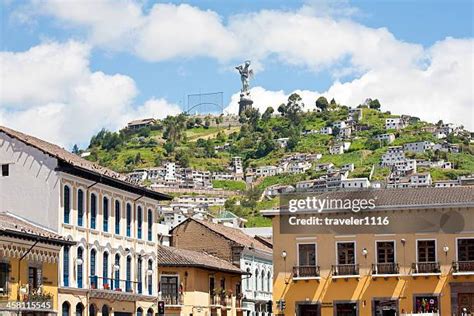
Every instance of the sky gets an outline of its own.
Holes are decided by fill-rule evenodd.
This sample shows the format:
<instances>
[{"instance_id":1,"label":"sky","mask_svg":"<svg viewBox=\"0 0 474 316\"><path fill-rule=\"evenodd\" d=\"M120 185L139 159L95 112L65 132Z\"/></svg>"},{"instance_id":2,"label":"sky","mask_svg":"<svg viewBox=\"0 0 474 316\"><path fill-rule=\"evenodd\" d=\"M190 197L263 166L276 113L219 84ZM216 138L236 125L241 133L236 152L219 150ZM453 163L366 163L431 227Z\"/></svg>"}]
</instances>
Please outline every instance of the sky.
<instances>
[{"instance_id":1,"label":"sky","mask_svg":"<svg viewBox=\"0 0 474 316\"><path fill-rule=\"evenodd\" d=\"M321 0L295 1L265 0L190 1L104 0L30 0L20 1L0 0L1 11L0 94L0 123L58 144L69 149L75 144L86 147L91 136L101 129L118 130L131 120L146 117L162 118L179 113L188 107L188 94L222 92L224 113L236 113L241 83L234 66L250 59L255 73L251 81L251 94L255 106L263 111L269 106L277 107L294 91L302 96L306 109L312 109L317 98L322 95L354 108L368 98L379 98L384 111L413 115L432 122L442 119L474 130L474 38L473 0L440 1L414 0L371 1Z\"/></svg>"}]
</instances>

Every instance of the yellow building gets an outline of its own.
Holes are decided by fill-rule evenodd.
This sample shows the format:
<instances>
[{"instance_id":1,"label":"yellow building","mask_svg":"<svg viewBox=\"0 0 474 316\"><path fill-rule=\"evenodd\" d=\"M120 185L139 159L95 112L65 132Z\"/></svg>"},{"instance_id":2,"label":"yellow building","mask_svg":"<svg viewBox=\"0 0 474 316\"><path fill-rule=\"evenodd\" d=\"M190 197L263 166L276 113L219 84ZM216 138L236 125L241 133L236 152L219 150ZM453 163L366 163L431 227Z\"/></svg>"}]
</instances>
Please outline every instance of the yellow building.
<instances>
[{"instance_id":1,"label":"yellow building","mask_svg":"<svg viewBox=\"0 0 474 316\"><path fill-rule=\"evenodd\" d=\"M315 196L320 200L333 201L373 200L374 206L368 210L355 212L344 207L324 208L321 212L306 206L296 210L286 206L298 204L289 197L280 210L262 211L264 215L272 218L274 238L274 283L273 290L274 312L287 315L329 316L364 315L384 316L425 313L429 315L473 315L474 308L474 187L454 187L447 188L389 189L326 193ZM363 225L354 220L364 221L367 216L376 218L374 223L379 225ZM333 219L350 220L343 225ZM321 218L324 225L318 222L317 218Z\"/></svg>"},{"instance_id":2,"label":"yellow building","mask_svg":"<svg viewBox=\"0 0 474 316\"><path fill-rule=\"evenodd\" d=\"M59 254L62 247L76 244L73 242L67 241L62 237L49 230L15 215L5 212L0 212L0 315L55 315L58 308L58 266Z\"/></svg>"},{"instance_id":3,"label":"yellow building","mask_svg":"<svg viewBox=\"0 0 474 316\"><path fill-rule=\"evenodd\" d=\"M160 300L165 301L165 315L187 315L200 316L223 315L233 316L242 315L241 302L241 279L244 272L239 268L229 262L205 253L171 247L159 246L157 253L159 269Z\"/></svg>"}]
</instances>

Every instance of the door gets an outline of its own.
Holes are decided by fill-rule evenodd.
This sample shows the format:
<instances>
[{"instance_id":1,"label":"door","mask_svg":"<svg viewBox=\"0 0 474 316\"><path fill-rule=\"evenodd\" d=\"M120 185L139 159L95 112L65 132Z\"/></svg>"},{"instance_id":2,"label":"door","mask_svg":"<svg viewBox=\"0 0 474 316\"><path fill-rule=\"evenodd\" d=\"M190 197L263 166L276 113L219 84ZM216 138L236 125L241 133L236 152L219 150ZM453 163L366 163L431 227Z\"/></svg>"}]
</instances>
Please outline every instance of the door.
<instances>
[{"instance_id":1,"label":"door","mask_svg":"<svg viewBox=\"0 0 474 316\"><path fill-rule=\"evenodd\" d=\"M337 303L335 304L336 312L336 316L357 316L357 304L355 303Z\"/></svg>"},{"instance_id":2,"label":"door","mask_svg":"<svg viewBox=\"0 0 474 316\"><path fill-rule=\"evenodd\" d=\"M470 315L474 313L474 293L459 293L458 296L458 315Z\"/></svg>"},{"instance_id":3,"label":"door","mask_svg":"<svg viewBox=\"0 0 474 316\"><path fill-rule=\"evenodd\" d=\"M303 304L298 306L298 312L299 310L298 316L318 316L320 315L319 310L319 305L315 304Z\"/></svg>"}]
</instances>

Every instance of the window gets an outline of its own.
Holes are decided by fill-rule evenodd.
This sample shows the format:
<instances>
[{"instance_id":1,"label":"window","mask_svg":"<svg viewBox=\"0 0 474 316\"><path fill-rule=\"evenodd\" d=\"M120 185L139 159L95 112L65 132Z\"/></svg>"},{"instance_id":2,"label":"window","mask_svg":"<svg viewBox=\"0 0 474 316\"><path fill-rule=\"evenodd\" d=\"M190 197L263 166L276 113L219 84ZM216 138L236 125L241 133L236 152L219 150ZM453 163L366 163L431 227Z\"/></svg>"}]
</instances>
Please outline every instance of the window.
<instances>
[{"instance_id":1,"label":"window","mask_svg":"<svg viewBox=\"0 0 474 316\"><path fill-rule=\"evenodd\" d=\"M312 243L310 244L298 244L298 265L301 266L315 266L316 264L316 244Z\"/></svg>"},{"instance_id":2,"label":"window","mask_svg":"<svg viewBox=\"0 0 474 316\"><path fill-rule=\"evenodd\" d=\"M376 242L377 250L377 263L383 264L386 263L394 263L395 261L395 243L392 241L378 241Z\"/></svg>"},{"instance_id":3,"label":"window","mask_svg":"<svg viewBox=\"0 0 474 316\"><path fill-rule=\"evenodd\" d=\"M138 289L137 290L140 295L142 292L142 280L143 266L142 268L143 261L141 257L138 258L137 267L137 285Z\"/></svg>"},{"instance_id":4,"label":"window","mask_svg":"<svg viewBox=\"0 0 474 316\"><path fill-rule=\"evenodd\" d=\"M142 219L143 213L142 215L142 210L141 206L138 206L137 211L137 238L140 239L142 238Z\"/></svg>"},{"instance_id":5,"label":"window","mask_svg":"<svg viewBox=\"0 0 474 316\"><path fill-rule=\"evenodd\" d=\"M131 284L131 256L128 256L126 262L126 290L127 292L131 292L132 289Z\"/></svg>"},{"instance_id":6,"label":"window","mask_svg":"<svg viewBox=\"0 0 474 316\"><path fill-rule=\"evenodd\" d=\"M262 269L261 276L261 286L260 290L263 291L264 291L265 279L265 274L263 270Z\"/></svg>"},{"instance_id":7,"label":"window","mask_svg":"<svg viewBox=\"0 0 474 316\"><path fill-rule=\"evenodd\" d=\"M82 316L84 311L84 305L82 303L78 303L76 306L76 316Z\"/></svg>"},{"instance_id":8,"label":"window","mask_svg":"<svg viewBox=\"0 0 474 316\"><path fill-rule=\"evenodd\" d=\"M121 210L120 202L121 201L117 200L115 202L115 234L119 235L120 233L120 228Z\"/></svg>"},{"instance_id":9,"label":"window","mask_svg":"<svg viewBox=\"0 0 474 316\"><path fill-rule=\"evenodd\" d=\"M115 270L114 277L114 285L115 289L119 289L120 287L120 256L121 255L117 254L115 256L115 261L114 272Z\"/></svg>"},{"instance_id":10,"label":"window","mask_svg":"<svg viewBox=\"0 0 474 316\"><path fill-rule=\"evenodd\" d=\"M78 219L78 226L83 226L84 208L84 193L82 189L79 189L77 192L77 201Z\"/></svg>"},{"instance_id":11,"label":"window","mask_svg":"<svg viewBox=\"0 0 474 316\"><path fill-rule=\"evenodd\" d=\"M63 204L64 210L64 223L65 223L69 224L70 220L70 211L71 207L70 202L70 190L69 186L65 185L63 195L64 193L64 202L63 200L64 206Z\"/></svg>"},{"instance_id":12,"label":"window","mask_svg":"<svg viewBox=\"0 0 474 316\"><path fill-rule=\"evenodd\" d=\"M420 262L435 262L436 260L436 241L434 240L418 240L417 243L418 254L417 261Z\"/></svg>"},{"instance_id":13,"label":"window","mask_svg":"<svg viewBox=\"0 0 474 316\"><path fill-rule=\"evenodd\" d=\"M258 280L259 272L257 268L255 271L255 276L254 283L255 281L255 286L254 290L257 291L258 289Z\"/></svg>"},{"instance_id":14,"label":"window","mask_svg":"<svg viewBox=\"0 0 474 316\"><path fill-rule=\"evenodd\" d=\"M149 308L147 311L147 316L153 316L153 309Z\"/></svg>"},{"instance_id":15,"label":"window","mask_svg":"<svg viewBox=\"0 0 474 316\"><path fill-rule=\"evenodd\" d=\"M148 209L147 223L148 227L148 241L152 241L152 235L153 221L153 217L152 210L150 209Z\"/></svg>"},{"instance_id":16,"label":"window","mask_svg":"<svg viewBox=\"0 0 474 316\"><path fill-rule=\"evenodd\" d=\"M69 286L69 247L65 246L67 247L64 247L63 260L63 285L67 287Z\"/></svg>"},{"instance_id":17,"label":"window","mask_svg":"<svg viewBox=\"0 0 474 316\"><path fill-rule=\"evenodd\" d=\"M95 249L92 249L90 253L90 272L91 286L93 289L97 288L97 284L96 267L96 261L97 253Z\"/></svg>"},{"instance_id":18,"label":"window","mask_svg":"<svg viewBox=\"0 0 474 316\"><path fill-rule=\"evenodd\" d=\"M474 261L474 239L459 239L457 240L458 252L458 261Z\"/></svg>"},{"instance_id":19,"label":"window","mask_svg":"<svg viewBox=\"0 0 474 316\"><path fill-rule=\"evenodd\" d=\"M130 237L131 235L131 229L132 215L131 204L127 203L126 208L126 233L127 237Z\"/></svg>"},{"instance_id":20,"label":"window","mask_svg":"<svg viewBox=\"0 0 474 316\"><path fill-rule=\"evenodd\" d=\"M137 311L136 315L139 316L143 316L143 309L142 308L138 308Z\"/></svg>"},{"instance_id":21,"label":"window","mask_svg":"<svg viewBox=\"0 0 474 316\"><path fill-rule=\"evenodd\" d=\"M77 286L78 288L82 288L83 286L83 248L79 247L77 250Z\"/></svg>"},{"instance_id":22,"label":"window","mask_svg":"<svg viewBox=\"0 0 474 316\"><path fill-rule=\"evenodd\" d=\"M104 197L103 200L103 230L104 232L108 232L109 213L109 199L106 197Z\"/></svg>"},{"instance_id":23,"label":"window","mask_svg":"<svg viewBox=\"0 0 474 316\"><path fill-rule=\"evenodd\" d=\"M70 306L69 302L65 301L62 305L62 316L69 316L70 314Z\"/></svg>"},{"instance_id":24,"label":"window","mask_svg":"<svg viewBox=\"0 0 474 316\"><path fill-rule=\"evenodd\" d=\"M267 292L271 292L271 283L272 279L271 274L269 271L267 274Z\"/></svg>"},{"instance_id":25,"label":"window","mask_svg":"<svg viewBox=\"0 0 474 316\"><path fill-rule=\"evenodd\" d=\"M102 310L102 316L109 316L110 312L110 310L108 306L109 305L103 305Z\"/></svg>"},{"instance_id":26,"label":"window","mask_svg":"<svg viewBox=\"0 0 474 316\"><path fill-rule=\"evenodd\" d=\"M0 296L4 296L8 295L8 289L9 271L9 264L5 262L0 262Z\"/></svg>"},{"instance_id":27,"label":"window","mask_svg":"<svg viewBox=\"0 0 474 316\"><path fill-rule=\"evenodd\" d=\"M337 263L340 265L355 264L355 243L353 242L340 242L338 243L337 244Z\"/></svg>"},{"instance_id":28,"label":"window","mask_svg":"<svg viewBox=\"0 0 474 316\"><path fill-rule=\"evenodd\" d=\"M436 313L439 311L438 298L437 296L428 296L422 295L424 296L415 296L414 301L415 299L415 312L419 314L428 313Z\"/></svg>"},{"instance_id":29,"label":"window","mask_svg":"<svg viewBox=\"0 0 474 316\"><path fill-rule=\"evenodd\" d=\"M1 168L2 176L5 177L9 176L9 164L2 164Z\"/></svg>"},{"instance_id":30,"label":"window","mask_svg":"<svg viewBox=\"0 0 474 316\"><path fill-rule=\"evenodd\" d=\"M148 294L151 295L153 294L153 276L151 272L153 271L153 264L152 260L148 260L148 270L147 274L148 278L147 280L148 290Z\"/></svg>"},{"instance_id":31,"label":"window","mask_svg":"<svg viewBox=\"0 0 474 316\"><path fill-rule=\"evenodd\" d=\"M178 277L176 276L164 276L162 275L160 279L160 288L162 292L163 297L168 298L171 300L177 298L178 294Z\"/></svg>"},{"instance_id":32,"label":"window","mask_svg":"<svg viewBox=\"0 0 474 316\"><path fill-rule=\"evenodd\" d=\"M109 288L108 275L108 258L109 256L107 252L104 252L103 255L103 265L102 269L103 273L103 285L104 289L108 289Z\"/></svg>"},{"instance_id":33,"label":"window","mask_svg":"<svg viewBox=\"0 0 474 316\"><path fill-rule=\"evenodd\" d=\"M92 193L91 196L91 201L90 210L91 208L90 215L91 219L90 226L92 229L96 229L96 225L97 209L97 198L96 194Z\"/></svg>"},{"instance_id":34,"label":"window","mask_svg":"<svg viewBox=\"0 0 474 316\"><path fill-rule=\"evenodd\" d=\"M214 295L215 289L215 279L212 275L209 279L209 293L212 295Z\"/></svg>"},{"instance_id":35,"label":"window","mask_svg":"<svg viewBox=\"0 0 474 316\"><path fill-rule=\"evenodd\" d=\"M28 282L30 291L38 289L42 284L42 268L40 267L29 267L28 272L29 277Z\"/></svg>"},{"instance_id":36,"label":"window","mask_svg":"<svg viewBox=\"0 0 474 316\"><path fill-rule=\"evenodd\" d=\"M89 316L97 316L97 310L95 305L94 304L90 304L92 305L89 305Z\"/></svg>"}]
</instances>

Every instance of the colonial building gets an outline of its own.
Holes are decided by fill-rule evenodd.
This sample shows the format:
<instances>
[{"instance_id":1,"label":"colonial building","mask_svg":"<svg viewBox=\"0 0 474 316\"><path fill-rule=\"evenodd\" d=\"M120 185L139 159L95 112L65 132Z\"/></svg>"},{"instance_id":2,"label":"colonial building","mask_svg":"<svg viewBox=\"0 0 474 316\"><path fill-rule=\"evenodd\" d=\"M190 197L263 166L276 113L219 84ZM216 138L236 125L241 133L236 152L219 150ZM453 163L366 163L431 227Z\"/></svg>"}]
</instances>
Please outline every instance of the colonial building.
<instances>
[{"instance_id":1,"label":"colonial building","mask_svg":"<svg viewBox=\"0 0 474 316\"><path fill-rule=\"evenodd\" d=\"M230 262L205 253L171 247L159 246L157 252L159 271L160 293L160 300L165 301L165 315L194 315L198 316L217 315L226 315L231 316L242 315L242 307L241 302L242 298L241 285L242 276L247 277L247 273Z\"/></svg>"},{"instance_id":2,"label":"colonial building","mask_svg":"<svg viewBox=\"0 0 474 316\"><path fill-rule=\"evenodd\" d=\"M239 229L194 219L188 219L174 228L170 233L172 237L172 244L174 247L198 251L202 251L232 263L243 271L249 273L251 276L244 276L241 281L242 299L242 309L245 316L268 316L270 312L266 310L266 303L272 299L272 286L271 281L273 277L272 256L272 249L265 243L257 239L246 234Z\"/></svg>"},{"instance_id":3,"label":"colonial building","mask_svg":"<svg viewBox=\"0 0 474 316\"><path fill-rule=\"evenodd\" d=\"M388 189L325 193L316 197L321 200L375 200L375 207L360 215L336 206L320 213L309 211L303 213L310 218L317 216L340 218L376 216L388 217L393 223L380 229L354 226L342 229L301 225L290 229L288 223L290 213L280 210L263 211L264 216L272 217L273 227L274 281L273 292L274 312L287 315L329 316L336 315L401 315L406 314L443 315L471 315L474 311L474 190L469 187Z\"/></svg>"},{"instance_id":4,"label":"colonial building","mask_svg":"<svg viewBox=\"0 0 474 316\"><path fill-rule=\"evenodd\" d=\"M55 231L60 235L77 242L75 246L65 247L60 254L59 283L59 307L65 311L64 316L74 312L78 315L133 315L139 308L150 313L156 312L156 303L158 295L156 249L159 243L159 232L157 208L160 200L171 199L168 196L127 182L122 175L83 159L55 145L31 136L0 126L0 163L9 169L8 176L0 177L0 198L3 208L39 223Z\"/></svg>"},{"instance_id":5,"label":"colonial building","mask_svg":"<svg viewBox=\"0 0 474 316\"><path fill-rule=\"evenodd\" d=\"M58 308L58 270L59 254L62 247L72 246L76 243L67 240L53 231L13 214L6 212L0 212L0 315L35 315L39 316L48 315L54 315Z\"/></svg>"}]
</instances>

